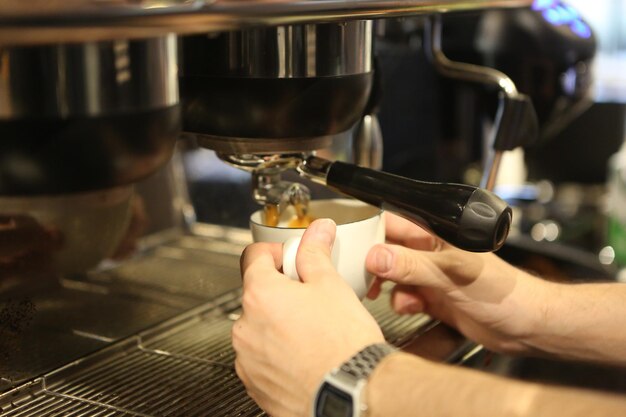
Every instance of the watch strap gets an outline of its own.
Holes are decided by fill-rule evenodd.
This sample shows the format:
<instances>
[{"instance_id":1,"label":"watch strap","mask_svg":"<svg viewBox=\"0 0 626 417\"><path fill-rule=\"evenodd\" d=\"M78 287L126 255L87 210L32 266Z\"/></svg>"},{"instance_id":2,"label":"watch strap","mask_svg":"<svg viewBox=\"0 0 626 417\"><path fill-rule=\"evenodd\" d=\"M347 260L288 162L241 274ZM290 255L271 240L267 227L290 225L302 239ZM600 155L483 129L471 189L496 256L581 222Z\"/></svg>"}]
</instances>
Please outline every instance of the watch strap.
<instances>
[{"instance_id":1,"label":"watch strap","mask_svg":"<svg viewBox=\"0 0 626 417\"><path fill-rule=\"evenodd\" d=\"M367 379L382 359L388 355L397 351L397 349L388 343L380 343L368 346L359 352L339 367L337 371L342 371L358 379Z\"/></svg>"}]
</instances>

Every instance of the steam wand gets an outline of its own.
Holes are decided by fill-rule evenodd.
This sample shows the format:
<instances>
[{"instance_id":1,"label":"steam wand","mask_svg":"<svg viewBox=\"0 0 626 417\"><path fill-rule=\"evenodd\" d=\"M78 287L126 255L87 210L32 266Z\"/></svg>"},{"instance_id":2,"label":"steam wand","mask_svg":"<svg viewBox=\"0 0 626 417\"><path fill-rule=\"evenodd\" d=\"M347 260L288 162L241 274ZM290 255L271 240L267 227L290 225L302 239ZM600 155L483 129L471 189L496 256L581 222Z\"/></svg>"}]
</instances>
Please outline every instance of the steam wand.
<instances>
[{"instance_id":1,"label":"steam wand","mask_svg":"<svg viewBox=\"0 0 626 417\"><path fill-rule=\"evenodd\" d=\"M538 136L538 120L531 99L526 95L519 93L513 81L505 74L492 68L449 60L442 50L442 25L441 16L434 16L428 22L425 33L426 40L425 47L435 68L443 75L450 78L468 81L493 87L498 90L499 96L498 107L489 141L491 147L486 158L483 178L480 186L490 191L494 189L503 153L521 146L527 146L536 140Z\"/></svg>"}]
</instances>

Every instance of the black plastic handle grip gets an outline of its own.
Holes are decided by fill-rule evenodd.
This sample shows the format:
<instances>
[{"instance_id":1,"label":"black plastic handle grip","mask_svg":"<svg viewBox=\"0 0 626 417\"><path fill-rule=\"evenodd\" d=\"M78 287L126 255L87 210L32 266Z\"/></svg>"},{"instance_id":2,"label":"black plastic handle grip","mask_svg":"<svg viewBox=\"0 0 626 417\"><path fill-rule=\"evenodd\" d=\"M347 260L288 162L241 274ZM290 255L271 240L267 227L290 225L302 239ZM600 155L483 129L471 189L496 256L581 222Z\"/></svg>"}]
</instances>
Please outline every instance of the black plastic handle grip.
<instances>
[{"instance_id":1,"label":"black plastic handle grip","mask_svg":"<svg viewBox=\"0 0 626 417\"><path fill-rule=\"evenodd\" d=\"M476 252L486 252L498 250L504 243L508 235L512 218L511 208L495 194L483 189L466 185L422 182L341 162L333 162L327 172L326 184L343 193L368 203L396 213L423 227L453 245L465 250Z\"/></svg>"}]
</instances>

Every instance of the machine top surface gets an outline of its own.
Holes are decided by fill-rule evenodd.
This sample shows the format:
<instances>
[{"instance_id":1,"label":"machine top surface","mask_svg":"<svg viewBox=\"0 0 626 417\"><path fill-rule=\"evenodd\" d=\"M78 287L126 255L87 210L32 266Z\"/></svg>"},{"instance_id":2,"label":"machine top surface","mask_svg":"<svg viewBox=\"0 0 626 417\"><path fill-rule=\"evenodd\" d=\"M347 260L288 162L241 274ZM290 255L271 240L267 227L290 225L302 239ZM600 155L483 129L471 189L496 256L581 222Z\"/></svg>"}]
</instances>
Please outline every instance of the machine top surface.
<instances>
[{"instance_id":1,"label":"machine top surface","mask_svg":"<svg viewBox=\"0 0 626 417\"><path fill-rule=\"evenodd\" d=\"M243 27L287 24L308 23L414 15L493 8L530 6L533 0L348 0L251 0L245 1L221 0L33 0L26 2L19 0L0 1L0 45L17 45L114 39L151 37L173 32L181 34L209 32L239 29Z\"/></svg>"}]
</instances>

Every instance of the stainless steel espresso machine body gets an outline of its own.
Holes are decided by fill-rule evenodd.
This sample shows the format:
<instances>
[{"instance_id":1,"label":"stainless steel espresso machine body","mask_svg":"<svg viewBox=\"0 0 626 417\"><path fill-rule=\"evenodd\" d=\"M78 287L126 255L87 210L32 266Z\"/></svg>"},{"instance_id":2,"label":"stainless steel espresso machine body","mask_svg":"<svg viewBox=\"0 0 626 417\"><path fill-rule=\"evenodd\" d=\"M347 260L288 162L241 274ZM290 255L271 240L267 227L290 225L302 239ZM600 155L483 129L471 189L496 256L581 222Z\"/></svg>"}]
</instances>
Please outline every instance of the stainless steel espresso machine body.
<instances>
[{"instance_id":1,"label":"stainless steel espresso machine body","mask_svg":"<svg viewBox=\"0 0 626 417\"><path fill-rule=\"evenodd\" d=\"M184 130L202 146L218 151L221 158L232 165L252 172L255 186L254 198L273 210L266 211L266 218L279 216L289 203L307 206L308 192L302 185L288 184L281 180L280 171L295 169L304 176L351 196L405 216L451 243L468 250L489 251L498 249L505 241L511 221L510 209L493 194L469 186L425 183L401 178L347 164L322 160L309 154L313 150L327 147L335 135L349 129L361 119L373 118L365 110L372 93L373 75L372 50L372 21L283 26L248 30L214 36L206 35L183 37L181 76ZM506 120L499 130L510 129L500 136L513 136L516 131L527 132L508 113L519 112L510 100L503 107L511 111L501 117ZM361 135L363 141L374 142ZM493 177L498 171L490 168Z\"/></svg>"},{"instance_id":2,"label":"stainless steel espresso machine body","mask_svg":"<svg viewBox=\"0 0 626 417\"><path fill-rule=\"evenodd\" d=\"M0 132L0 196L66 195L118 187L151 177L136 187L154 197L147 206L157 208L169 206L164 227L142 240L137 256L122 262L106 262L86 273L60 275L53 272L0 277L0 416L72 414L135 416L185 415L252 416L264 415L245 392L234 371L229 328L240 313L239 253L249 241L248 231L194 222L179 154L173 150L178 136L216 151L224 161L252 173L256 201L281 207L310 198L304 185L282 180L287 170L364 201L397 212L463 249L488 252L504 245L511 220L509 207L489 191L470 185L426 183L343 162L324 159L316 152L356 125L362 154L379 152L380 137L374 139L376 84L372 48L375 19L493 8L530 7L531 0L437 1L257 1L111 1L73 0L65 3L38 1L25 4L12 0L0 4ZM366 302L390 342L441 361L460 362L477 351L477 347L425 315L398 317L388 308L388 293L375 302ZM502 87L497 132L531 133L534 126L524 99L501 74L473 66L462 73L482 74ZM433 59L454 66L437 47L437 19L431 18ZM495 151L519 145L516 139L502 146L494 140ZM497 174L497 162L487 170Z\"/></svg>"},{"instance_id":3,"label":"stainless steel espresso machine body","mask_svg":"<svg viewBox=\"0 0 626 417\"><path fill-rule=\"evenodd\" d=\"M112 187L135 182L152 173L170 159L180 128L175 36L167 35L156 38L137 40L115 40L28 46L5 46L0 49L1 70L0 87L0 195L32 195L72 193Z\"/></svg>"}]
</instances>

